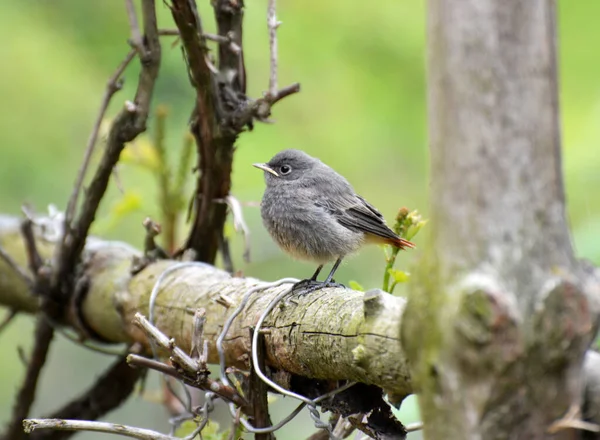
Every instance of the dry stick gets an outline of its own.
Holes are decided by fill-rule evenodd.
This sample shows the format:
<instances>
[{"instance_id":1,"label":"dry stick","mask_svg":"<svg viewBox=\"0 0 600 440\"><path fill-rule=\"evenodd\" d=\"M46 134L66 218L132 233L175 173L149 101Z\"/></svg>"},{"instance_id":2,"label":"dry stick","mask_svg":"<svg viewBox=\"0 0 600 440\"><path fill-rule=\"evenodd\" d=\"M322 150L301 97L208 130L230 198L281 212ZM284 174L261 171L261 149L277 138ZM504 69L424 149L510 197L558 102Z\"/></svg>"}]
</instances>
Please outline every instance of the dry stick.
<instances>
[{"instance_id":1,"label":"dry stick","mask_svg":"<svg viewBox=\"0 0 600 440\"><path fill-rule=\"evenodd\" d=\"M252 365L249 378L249 390L248 392L250 405L253 411L253 423L255 427L262 428L272 426L272 422L269 415L268 398L268 387L255 372L255 367ZM264 335L259 335L258 344L256 348L258 360L260 364L256 367L264 370L266 366L265 363L265 355L266 355ZM254 440L274 440L275 436L271 433L257 433ZM251 340L253 336L253 329L249 328Z\"/></svg>"},{"instance_id":2,"label":"dry stick","mask_svg":"<svg viewBox=\"0 0 600 440\"><path fill-rule=\"evenodd\" d=\"M9 425L2 438L4 440L15 440L26 439L27 437L22 428L22 421L27 417L34 399L38 381L41 371L45 363L51 342L53 338L54 331L45 316L39 315L37 321L35 333L35 341L27 367L25 374L23 383L17 395L17 397Z\"/></svg>"},{"instance_id":3,"label":"dry stick","mask_svg":"<svg viewBox=\"0 0 600 440\"><path fill-rule=\"evenodd\" d=\"M53 276L53 289L68 287L70 276L84 246L89 230L94 219L99 205L105 193L112 173L126 142L133 140L136 136L145 130L153 91L160 64L160 45L156 21L155 0L142 0L142 8L146 48L140 56L142 68L140 74L134 102L126 102L124 108L115 119L110 131L104 152L97 169L91 181L79 215L71 228L65 230L62 245L57 249L56 266Z\"/></svg>"},{"instance_id":4,"label":"dry stick","mask_svg":"<svg viewBox=\"0 0 600 440\"><path fill-rule=\"evenodd\" d=\"M69 230L75 211L85 175L88 167L96 144L99 131L101 124L111 99L118 90L122 89L122 82L120 78L123 73L136 54L136 50L131 50L126 56L109 79L102 99L99 111L88 140L82 164L78 173L73 191L69 200L65 216L64 223L65 231Z\"/></svg>"},{"instance_id":5,"label":"dry stick","mask_svg":"<svg viewBox=\"0 0 600 440\"><path fill-rule=\"evenodd\" d=\"M5 317L0 324L0 334L8 325L17 316L18 312L17 310L12 310L8 311Z\"/></svg>"},{"instance_id":6,"label":"dry stick","mask_svg":"<svg viewBox=\"0 0 600 440\"><path fill-rule=\"evenodd\" d=\"M174 440L175 438L152 430L105 422L99 422L75 420L49 419L28 419L23 421L22 425L26 433L30 433L37 429L51 429L73 431L91 431L115 434L142 440Z\"/></svg>"},{"instance_id":7,"label":"dry stick","mask_svg":"<svg viewBox=\"0 0 600 440\"><path fill-rule=\"evenodd\" d=\"M132 0L125 0L127 13L129 21L130 27L131 32L130 43L135 50L141 55L142 55L145 49L143 43L142 37L140 31L136 13L134 5Z\"/></svg>"},{"instance_id":8,"label":"dry stick","mask_svg":"<svg viewBox=\"0 0 600 440\"><path fill-rule=\"evenodd\" d=\"M138 355L130 354L127 358L128 363L133 366L148 368L169 376L173 377L186 383L191 386L212 392L228 402L232 402L237 405L245 408L248 412L247 404L235 389L223 385L212 379L208 378L204 381L205 385L199 386L198 383L182 377L180 370L170 365L165 364L161 362Z\"/></svg>"},{"instance_id":9,"label":"dry stick","mask_svg":"<svg viewBox=\"0 0 600 440\"><path fill-rule=\"evenodd\" d=\"M246 263L250 263L250 230L244 219L242 206L239 200L230 193L224 200L220 199L215 200L215 202L226 203L230 211L233 218L233 224L235 232L241 232L244 240L244 247L243 258Z\"/></svg>"},{"instance_id":10,"label":"dry stick","mask_svg":"<svg viewBox=\"0 0 600 440\"><path fill-rule=\"evenodd\" d=\"M43 261L38 251L33 230L33 221L30 216L29 213L24 210L27 217L21 224L21 232L23 236L27 255L29 268L33 275L34 279L38 276L39 270L43 266Z\"/></svg>"},{"instance_id":11,"label":"dry stick","mask_svg":"<svg viewBox=\"0 0 600 440\"><path fill-rule=\"evenodd\" d=\"M270 71L268 97L274 98L278 93L277 69L278 67L277 50L277 29L280 23L277 21L276 14L276 0L269 0L267 14L267 22L269 33L270 55Z\"/></svg>"},{"instance_id":12,"label":"dry stick","mask_svg":"<svg viewBox=\"0 0 600 440\"><path fill-rule=\"evenodd\" d=\"M58 410L46 417L50 419L64 419L95 420L122 404L131 394L135 389L135 385L143 374L143 370L133 369L127 364L125 356L121 356L116 362L112 364L102 376L86 391ZM74 432L38 431L29 435L28 440L64 440L75 434Z\"/></svg>"},{"instance_id":13,"label":"dry stick","mask_svg":"<svg viewBox=\"0 0 600 440\"><path fill-rule=\"evenodd\" d=\"M192 386L198 387L206 390L211 391L227 401L232 402L243 408L245 413L248 413L247 403L237 392L233 387L221 384L214 380L207 377L198 381L198 374L200 370L198 361L190 357L180 348L176 346L174 341L170 339L138 312L135 315L134 324L141 328L152 343L154 345L170 352L170 358L180 369L166 365L152 359L148 359L133 355L129 355L128 362L135 365L142 365L146 367L155 369L163 373L177 378ZM186 374L182 375L181 370Z\"/></svg>"},{"instance_id":14,"label":"dry stick","mask_svg":"<svg viewBox=\"0 0 600 440\"><path fill-rule=\"evenodd\" d=\"M421 422L416 422L405 426L406 431L409 432L413 432L418 431L423 429L423 423Z\"/></svg>"}]
</instances>

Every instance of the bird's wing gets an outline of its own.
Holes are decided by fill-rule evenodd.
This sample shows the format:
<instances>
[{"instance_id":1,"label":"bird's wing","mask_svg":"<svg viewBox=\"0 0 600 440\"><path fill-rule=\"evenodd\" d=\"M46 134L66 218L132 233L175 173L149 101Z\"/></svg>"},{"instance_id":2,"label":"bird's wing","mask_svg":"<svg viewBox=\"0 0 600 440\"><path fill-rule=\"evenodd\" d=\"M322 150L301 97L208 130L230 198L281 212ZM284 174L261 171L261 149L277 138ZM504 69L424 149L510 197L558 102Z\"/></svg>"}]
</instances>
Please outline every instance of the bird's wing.
<instances>
[{"instance_id":1,"label":"bird's wing","mask_svg":"<svg viewBox=\"0 0 600 440\"><path fill-rule=\"evenodd\" d=\"M386 226L385 221L381 213L373 206L360 196L354 194L344 197L337 193L337 197L328 198L326 203L323 199L315 202L329 211L336 219L340 224L352 230L365 233L369 233L382 238L394 241L398 240L398 236Z\"/></svg>"}]
</instances>

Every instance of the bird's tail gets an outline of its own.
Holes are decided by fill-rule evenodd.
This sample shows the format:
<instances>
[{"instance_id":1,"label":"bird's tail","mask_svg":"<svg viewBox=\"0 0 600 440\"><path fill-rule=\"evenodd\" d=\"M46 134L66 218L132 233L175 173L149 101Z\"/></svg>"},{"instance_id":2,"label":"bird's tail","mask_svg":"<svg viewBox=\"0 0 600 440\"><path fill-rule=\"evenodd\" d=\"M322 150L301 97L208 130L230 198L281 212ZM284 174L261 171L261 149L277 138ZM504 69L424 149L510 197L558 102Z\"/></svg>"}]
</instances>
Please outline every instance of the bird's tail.
<instances>
[{"instance_id":1,"label":"bird's tail","mask_svg":"<svg viewBox=\"0 0 600 440\"><path fill-rule=\"evenodd\" d=\"M398 237L394 239L389 239L388 243L393 246L397 247L401 249L411 248L411 249L416 247L417 246L413 243L407 240L400 237Z\"/></svg>"}]
</instances>

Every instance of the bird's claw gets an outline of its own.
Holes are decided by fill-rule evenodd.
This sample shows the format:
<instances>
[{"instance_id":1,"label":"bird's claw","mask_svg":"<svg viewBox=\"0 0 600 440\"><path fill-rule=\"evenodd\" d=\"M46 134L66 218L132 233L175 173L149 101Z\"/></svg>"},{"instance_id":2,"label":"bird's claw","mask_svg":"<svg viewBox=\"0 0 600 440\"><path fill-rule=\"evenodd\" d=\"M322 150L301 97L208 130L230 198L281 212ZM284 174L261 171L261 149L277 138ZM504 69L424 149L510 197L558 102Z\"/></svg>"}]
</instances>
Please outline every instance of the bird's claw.
<instances>
[{"instance_id":1,"label":"bird's claw","mask_svg":"<svg viewBox=\"0 0 600 440\"><path fill-rule=\"evenodd\" d=\"M325 288L346 288L344 284L337 283L333 280L329 282L319 281L314 280L310 279L306 279L298 282L292 287L292 291L294 295L300 296L305 295L318 290Z\"/></svg>"}]
</instances>

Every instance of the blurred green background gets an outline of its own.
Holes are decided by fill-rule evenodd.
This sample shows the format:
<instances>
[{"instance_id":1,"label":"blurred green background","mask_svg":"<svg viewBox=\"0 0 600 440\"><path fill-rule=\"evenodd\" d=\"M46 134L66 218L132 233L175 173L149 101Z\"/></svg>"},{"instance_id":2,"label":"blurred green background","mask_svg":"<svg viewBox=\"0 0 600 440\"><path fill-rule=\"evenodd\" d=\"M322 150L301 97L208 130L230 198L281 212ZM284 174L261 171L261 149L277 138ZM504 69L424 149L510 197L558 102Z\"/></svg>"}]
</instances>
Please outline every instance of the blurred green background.
<instances>
[{"instance_id":1,"label":"blurred green background","mask_svg":"<svg viewBox=\"0 0 600 440\"><path fill-rule=\"evenodd\" d=\"M425 2L421 0L382 0L372 5L336 0L278 1L278 17L283 23L279 31L280 87L299 80L302 92L279 103L273 112L274 125L257 124L255 130L240 137L235 158L233 194L243 202L258 202L264 187L262 174L249 164L266 161L282 148L298 148L317 156L347 177L359 192L379 208L390 222L400 206L418 209L427 217L428 194L425 86ZM123 1L84 2L77 0L56 0L49 2L31 0L20 2L1 2L0 11L0 212L18 215L21 203L28 202L42 212L51 203L64 210L107 79L127 52L128 24ZM600 264L600 58L592 42L600 40L600 30L596 24L600 11L600 2L559 2L560 67L565 179L570 220L578 255ZM94 232L107 238L124 240L141 248L143 237L142 220L148 215L159 220L155 179L147 169L126 163L118 171L121 189L112 183ZM53 348L51 364L46 368L34 415L42 415L79 392L110 360L74 347L63 341ZM166 145L174 162L179 155L194 97L178 47L170 47L174 37L163 38L163 63L153 102L168 107ZM265 279L308 276L315 268L283 256L262 228L258 207L247 206L243 212L252 232L252 262L246 265L241 258L243 240L229 229L236 268L246 274ZM268 85L268 41L265 21L266 0L247 2L244 44L250 96L258 97ZM8 419L16 386L20 383L23 367L17 356L16 346L30 347L31 319L22 317L0 336L0 352L4 356L0 373L0 425ZM372 248L347 261L337 274L340 281L356 280L367 288L380 286L384 261L381 249ZM136 397L107 420L165 430L167 417L162 407ZM125 88L114 97L108 116L113 117L126 99L132 98L139 66L133 65L127 70ZM300 439L310 434L312 424L306 416L282 432L279 438ZM208 0L199 1L206 31L215 30ZM158 0L159 27L173 28L168 9ZM418 418L413 405L408 405L402 421L411 422ZM405 253L396 265L407 269L415 254ZM95 439L105 437L86 433L78 438ZM278 404L274 418L280 418L285 410Z\"/></svg>"}]
</instances>

